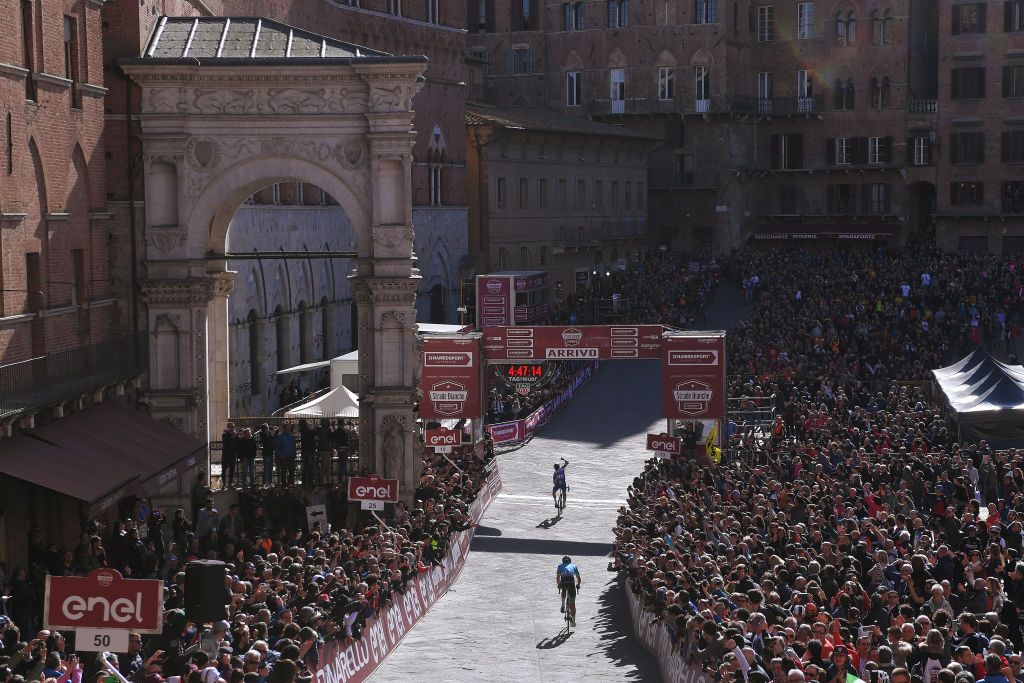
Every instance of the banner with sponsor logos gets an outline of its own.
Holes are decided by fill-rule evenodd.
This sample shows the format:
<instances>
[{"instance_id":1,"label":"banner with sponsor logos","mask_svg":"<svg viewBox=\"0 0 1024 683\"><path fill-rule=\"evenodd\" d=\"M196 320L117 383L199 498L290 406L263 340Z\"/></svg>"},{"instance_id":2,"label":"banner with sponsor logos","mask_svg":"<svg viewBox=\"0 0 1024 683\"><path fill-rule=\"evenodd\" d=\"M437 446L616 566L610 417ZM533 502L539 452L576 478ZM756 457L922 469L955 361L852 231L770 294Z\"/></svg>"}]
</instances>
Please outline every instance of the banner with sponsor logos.
<instances>
[{"instance_id":1,"label":"banner with sponsor logos","mask_svg":"<svg viewBox=\"0 0 1024 683\"><path fill-rule=\"evenodd\" d=\"M339 640L333 640L320 649L317 667L313 673L313 683L359 683L369 678L412 628L455 582L463 567L474 533L472 528L454 535L449 551L442 564L415 578L404 593L396 595L391 606L381 610L376 617L368 620L361 639L346 647ZM474 522L479 522L490 503L503 488L496 464L491 469L485 484L469 509Z\"/></svg>"},{"instance_id":2,"label":"banner with sponsor logos","mask_svg":"<svg viewBox=\"0 0 1024 683\"><path fill-rule=\"evenodd\" d=\"M725 332L680 332L666 335L663 340L662 357L663 410L664 417L680 419L722 419L725 415L726 374L725 369Z\"/></svg>"},{"instance_id":3,"label":"banner with sponsor logos","mask_svg":"<svg viewBox=\"0 0 1024 683\"><path fill-rule=\"evenodd\" d=\"M452 336L428 336L423 338L423 363L420 385L422 393L419 409L419 417L427 419L448 419L477 418L481 416L481 390L482 374L480 370L480 334Z\"/></svg>"},{"instance_id":4,"label":"banner with sponsor logos","mask_svg":"<svg viewBox=\"0 0 1024 683\"><path fill-rule=\"evenodd\" d=\"M661 341L663 327L659 325L622 325L618 326L586 326L484 327L483 332L483 352L485 360L494 361L521 360L602 360L625 359L656 359L661 357Z\"/></svg>"},{"instance_id":5,"label":"banner with sponsor logos","mask_svg":"<svg viewBox=\"0 0 1024 683\"><path fill-rule=\"evenodd\" d=\"M676 642L677 638L669 631L673 625L668 621L654 621L655 615L651 612L644 609L639 598L632 591L627 581L622 588L626 592L636 639L658 659L663 679L668 683L710 683L714 680L699 667L688 664L686 659L687 645L682 645L682 655Z\"/></svg>"},{"instance_id":6,"label":"banner with sponsor logos","mask_svg":"<svg viewBox=\"0 0 1024 683\"><path fill-rule=\"evenodd\" d=\"M578 371L571 382L556 396L539 407L526 418L512 421L488 425L487 429L490 434L495 445L511 445L529 440L539 428L547 424L564 402L571 398L580 385L595 372L599 365L595 362Z\"/></svg>"}]
</instances>

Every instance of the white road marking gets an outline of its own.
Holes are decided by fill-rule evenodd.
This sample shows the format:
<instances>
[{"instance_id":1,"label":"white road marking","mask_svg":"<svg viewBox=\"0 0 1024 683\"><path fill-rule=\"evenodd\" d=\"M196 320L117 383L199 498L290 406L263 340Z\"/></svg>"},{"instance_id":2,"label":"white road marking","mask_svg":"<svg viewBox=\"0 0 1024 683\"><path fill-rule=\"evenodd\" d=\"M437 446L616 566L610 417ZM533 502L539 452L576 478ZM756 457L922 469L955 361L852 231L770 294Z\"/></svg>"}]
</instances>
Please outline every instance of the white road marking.
<instances>
[{"instance_id":1,"label":"white road marking","mask_svg":"<svg viewBox=\"0 0 1024 683\"><path fill-rule=\"evenodd\" d=\"M581 503L586 504L608 504L618 506L627 504L625 500L605 499L584 499L571 497L571 492L568 501L571 504ZM500 493L498 498L503 498L523 500L534 500L552 502L551 496L540 496L520 495Z\"/></svg>"}]
</instances>

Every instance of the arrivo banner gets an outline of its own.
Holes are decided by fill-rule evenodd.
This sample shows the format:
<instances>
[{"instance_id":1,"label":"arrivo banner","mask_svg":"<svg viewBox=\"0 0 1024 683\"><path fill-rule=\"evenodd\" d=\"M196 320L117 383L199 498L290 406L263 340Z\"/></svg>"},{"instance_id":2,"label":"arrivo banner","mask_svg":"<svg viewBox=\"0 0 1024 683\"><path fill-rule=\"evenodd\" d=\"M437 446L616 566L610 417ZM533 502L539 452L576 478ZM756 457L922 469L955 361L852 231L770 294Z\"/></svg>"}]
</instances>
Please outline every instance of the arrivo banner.
<instances>
[{"instance_id":1,"label":"arrivo banner","mask_svg":"<svg viewBox=\"0 0 1024 683\"><path fill-rule=\"evenodd\" d=\"M722 419L725 415L726 372L725 365L725 335L721 332L704 332L700 333L673 333L663 338L662 357L663 406L664 416L668 418L685 419Z\"/></svg>"},{"instance_id":2,"label":"arrivo banner","mask_svg":"<svg viewBox=\"0 0 1024 683\"><path fill-rule=\"evenodd\" d=\"M60 576L47 575L44 611L44 626L49 629L74 629L83 628L106 629L125 629L142 633L161 633L163 625L163 582L159 580L137 579L126 579L116 570L101 567L84 577Z\"/></svg>"},{"instance_id":3,"label":"arrivo banner","mask_svg":"<svg viewBox=\"0 0 1024 683\"><path fill-rule=\"evenodd\" d=\"M682 451L682 442L680 438L671 436L667 434L664 433L660 434L647 434L647 450L664 452L679 455Z\"/></svg>"},{"instance_id":4,"label":"arrivo banner","mask_svg":"<svg viewBox=\"0 0 1024 683\"><path fill-rule=\"evenodd\" d=\"M359 683L367 679L399 644L413 627L456 581L464 565L474 533L474 528L453 535L447 554L442 563L415 577L403 592L394 596L392 603L382 609L375 618L368 619L361 639L346 646L339 640L333 639L321 649L313 674L313 683ZM493 499L501 492L502 484L497 467L489 471L485 484L469 509L473 522L478 522Z\"/></svg>"},{"instance_id":5,"label":"arrivo banner","mask_svg":"<svg viewBox=\"0 0 1024 683\"><path fill-rule=\"evenodd\" d=\"M423 337L423 362L420 385L422 393L419 409L419 417L427 419L448 419L477 418L481 416L481 384L479 335L466 335L458 337Z\"/></svg>"},{"instance_id":6,"label":"arrivo banner","mask_svg":"<svg viewBox=\"0 0 1024 683\"><path fill-rule=\"evenodd\" d=\"M485 327L483 331L483 359L494 361L517 360L596 360L627 359L655 359L661 357L661 342L663 327L659 325L639 325L635 326L555 326Z\"/></svg>"},{"instance_id":7,"label":"arrivo banner","mask_svg":"<svg viewBox=\"0 0 1024 683\"><path fill-rule=\"evenodd\" d=\"M370 501L392 503L398 502L399 484L398 479L385 479L375 475L364 477L353 477L349 478L348 496L350 501Z\"/></svg>"},{"instance_id":8,"label":"arrivo banner","mask_svg":"<svg viewBox=\"0 0 1024 683\"><path fill-rule=\"evenodd\" d=\"M463 441L463 432L460 430L439 428L437 429L428 429L425 433L425 446L430 447L461 446Z\"/></svg>"}]
</instances>

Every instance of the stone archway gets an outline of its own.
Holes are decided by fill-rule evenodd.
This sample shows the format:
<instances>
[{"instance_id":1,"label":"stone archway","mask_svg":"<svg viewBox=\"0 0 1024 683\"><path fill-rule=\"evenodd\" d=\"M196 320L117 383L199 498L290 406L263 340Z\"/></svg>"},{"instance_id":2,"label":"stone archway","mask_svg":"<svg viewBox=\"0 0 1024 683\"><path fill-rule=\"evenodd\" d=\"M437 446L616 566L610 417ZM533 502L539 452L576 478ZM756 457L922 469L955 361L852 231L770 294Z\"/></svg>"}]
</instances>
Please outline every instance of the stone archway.
<instances>
[{"instance_id":1,"label":"stone archway","mask_svg":"<svg viewBox=\"0 0 1024 683\"><path fill-rule=\"evenodd\" d=\"M360 450L362 464L383 475L402 478L403 495L411 497L415 484L414 426L418 368L414 331L415 297L420 273L414 266L411 192L412 98L421 86L425 58L395 58L266 22L261 30L287 32L289 45L300 39L324 45L320 53L348 56L223 58L189 55L190 46L164 45L183 32L158 30L142 57L123 63L124 69L142 89L141 121L147 210L141 289L151 331L158 319L172 324L182 342L179 358L169 359L152 337L151 365L161 370L152 374L149 397L153 414L203 438L215 441L228 417L228 297L234 281L224 259L228 225L237 208L256 190L276 182L299 181L315 185L334 197L347 214L356 235L356 267L351 275L358 309L361 387ZM223 17L202 20L222 27L226 38L233 22Z\"/></svg>"}]
</instances>

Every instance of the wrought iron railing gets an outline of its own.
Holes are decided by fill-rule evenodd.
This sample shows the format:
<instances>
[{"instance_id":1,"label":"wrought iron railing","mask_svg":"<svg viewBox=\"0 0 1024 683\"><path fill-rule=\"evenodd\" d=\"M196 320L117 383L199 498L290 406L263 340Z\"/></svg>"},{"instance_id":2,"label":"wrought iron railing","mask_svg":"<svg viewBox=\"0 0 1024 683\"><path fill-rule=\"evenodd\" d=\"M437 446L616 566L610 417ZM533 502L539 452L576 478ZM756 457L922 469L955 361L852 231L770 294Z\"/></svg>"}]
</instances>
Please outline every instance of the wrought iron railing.
<instances>
[{"instance_id":1,"label":"wrought iron railing","mask_svg":"<svg viewBox=\"0 0 1024 683\"><path fill-rule=\"evenodd\" d=\"M907 104L908 113L938 113L938 100L932 99L915 99L913 100L909 100Z\"/></svg>"},{"instance_id":2,"label":"wrought iron railing","mask_svg":"<svg viewBox=\"0 0 1024 683\"><path fill-rule=\"evenodd\" d=\"M148 368L147 340L144 334L130 334L100 342L0 366L0 418L7 418L36 409L70 400L112 384L135 378Z\"/></svg>"},{"instance_id":3,"label":"wrought iron railing","mask_svg":"<svg viewBox=\"0 0 1024 683\"><path fill-rule=\"evenodd\" d=\"M788 97L757 97L737 94L730 97L730 110L735 113L752 113L768 115L793 115L822 113L824 106L822 96Z\"/></svg>"}]
</instances>

